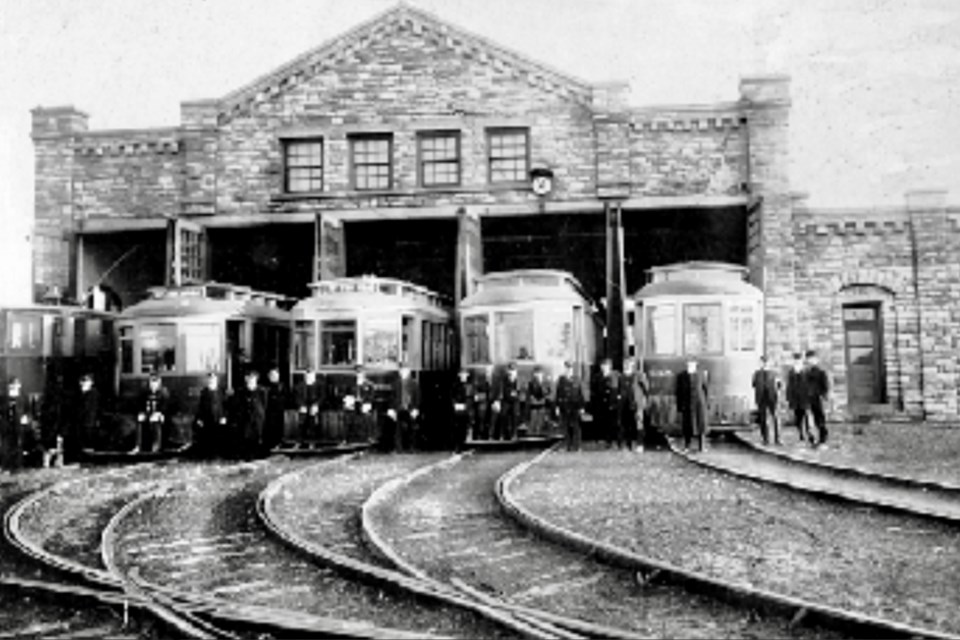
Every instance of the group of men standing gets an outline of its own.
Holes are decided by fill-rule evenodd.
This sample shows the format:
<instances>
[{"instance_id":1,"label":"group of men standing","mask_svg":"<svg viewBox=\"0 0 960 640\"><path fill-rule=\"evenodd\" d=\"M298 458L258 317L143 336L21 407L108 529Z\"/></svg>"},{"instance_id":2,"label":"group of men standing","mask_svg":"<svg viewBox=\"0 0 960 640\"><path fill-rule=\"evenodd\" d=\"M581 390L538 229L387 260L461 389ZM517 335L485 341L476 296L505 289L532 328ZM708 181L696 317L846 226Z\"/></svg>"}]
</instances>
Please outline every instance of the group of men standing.
<instances>
[{"instance_id":1,"label":"group of men standing","mask_svg":"<svg viewBox=\"0 0 960 640\"><path fill-rule=\"evenodd\" d=\"M812 447L824 447L828 436L825 413L825 406L830 388L828 375L820 366L816 351L809 350L804 354L794 352L792 365L787 377L785 396L801 441L807 440ZM768 358L761 356L761 367L754 373L753 384L761 434L764 444L782 444L780 423L778 413L779 400L782 383Z\"/></svg>"}]
</instances>

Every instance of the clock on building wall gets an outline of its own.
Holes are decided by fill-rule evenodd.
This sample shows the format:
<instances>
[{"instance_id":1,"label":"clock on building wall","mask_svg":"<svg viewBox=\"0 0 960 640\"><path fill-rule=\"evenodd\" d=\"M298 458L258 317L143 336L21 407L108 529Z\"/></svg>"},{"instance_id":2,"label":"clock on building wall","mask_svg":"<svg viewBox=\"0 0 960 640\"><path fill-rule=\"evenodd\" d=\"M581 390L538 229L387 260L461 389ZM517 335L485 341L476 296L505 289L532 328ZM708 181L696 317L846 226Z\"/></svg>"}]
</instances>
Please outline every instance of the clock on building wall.
<instances>
[{"instance_id":1,"label":"clock on building wall","mask_svg":"<svg viewBox=\"0 0 960 640\"><path fill-rule=\"evenodd\" d=\"M546 168L535 168L530 171L531 189L537 195L542 197L547 195L553 190L553 172Z\"/></svg>"}]
</instances>

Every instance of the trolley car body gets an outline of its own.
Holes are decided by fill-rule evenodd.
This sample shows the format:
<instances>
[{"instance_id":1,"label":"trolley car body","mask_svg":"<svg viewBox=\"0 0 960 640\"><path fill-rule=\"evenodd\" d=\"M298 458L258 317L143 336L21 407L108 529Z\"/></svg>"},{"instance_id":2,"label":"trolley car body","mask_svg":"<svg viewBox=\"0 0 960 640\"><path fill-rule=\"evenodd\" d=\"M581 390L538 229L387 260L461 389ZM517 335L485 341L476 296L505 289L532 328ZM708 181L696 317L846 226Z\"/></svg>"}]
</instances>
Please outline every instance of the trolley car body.
<instances>
[{"instance_id":1,"label":"trolley car body","mask_svg":"<svg viewBox=\"0 0 960 640\"><path fill-rule=\"evenodd\" d=\"M503 375L503 369L510 363L516 363L521 384L526 384L535 366L542 367L546 377L554 381L562 373L564 361L570 361L583 382L585 393L589 393L591 371L599 353L602 332L598 310L571 273L555 270L530 269L490 273L478 278L476 291L460 303L461 363L476 373L490 363L494 365L495 376Z\"/></svg>"},{"instance_id":2,"label":"trolley car body","mask_svg":"<svg viewBox=\"0 0 960 640\"><path fill-rule=\"evenodd\" d=\"M650 281L633 296L636 305L635 342L651 387L649 412L651 424L672 434L680 430L675 397L675 379L691 357L697 360L698 368L707 372L708 386L708 417L710 430L750 428L754 405L751 381L763 348L763 292L746 281L747 268L724 263L688 262L653 268L648 272Z\"/></svg>"},{"instance_id":3,"label":"trolley car body","mask_svg":"<svg viewBox=\"0 0 960 640\"><path fill-rule=\"evenodd\" d=\"M327 441L364 440L376 437L375 433L348 432L345 421L349 416L343 405L343 399L356 394L356 374L361 370L374 388L375 402L381 410L391 397L401 364L406 364L421 386L422 431L426 434L441 428L451 372L454 366L455 338L450 307L440 295L418 285L401 280L371 276L332 279L313 283L311 297L302 300L293 308L294 338L293 361L294 377L298 382L308 367L316 371L318 380L325 388L326 405L322 412L321 439Z\"/></svg>"},{"instance_id":4,"label":"trolley car body","mask_svg":"<svg viewBox=\"0 0 960 640\"><path fill-rule=\"evenodd\" d=\"M33 415L49 433L58 431L68 417L65 413L66 404L79 387L79 377L85 373L92 374L104 404L108 405L116 390L114 332L115 314L78 306L27 305L0 308L0 378L4 387L10 378L17 377L22 385L21 393L29 400Z\"/></svg>"},{"instance_id":5,"label":"trolley car body","mask_svg":"<svg viewBox=\"0 0 960 640\"><path fill-rule=\"evenodd\" d=\"M135 403L146 388L149 374L157 373L170 394L174 444L189 444L191 437L190 427L208 371L217 371L222 375L227 389L235 389L243 384L243 372L246 367L256 368L264 377L269 366L278 366L282 376L289 377L291 300L280 295L255 291L247 287L220 283L204 283L177 287L157 287L149 290L150 297L124 310L117 321L119 353L118 369L120 402L128 415L137 413Z\"/></svg>"}]
</instances>

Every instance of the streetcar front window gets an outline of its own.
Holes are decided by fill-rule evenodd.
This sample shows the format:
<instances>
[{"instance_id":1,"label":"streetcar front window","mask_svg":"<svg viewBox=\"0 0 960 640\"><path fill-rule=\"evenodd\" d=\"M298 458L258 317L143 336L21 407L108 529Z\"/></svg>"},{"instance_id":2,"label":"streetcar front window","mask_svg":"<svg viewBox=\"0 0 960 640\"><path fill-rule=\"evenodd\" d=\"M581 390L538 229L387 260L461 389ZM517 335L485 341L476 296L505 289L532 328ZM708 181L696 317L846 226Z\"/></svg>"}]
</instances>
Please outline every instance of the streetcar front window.
<instances>
[{"instance_id":1,"label":"streetcar front window","mask_svg":"<svg viewBox=\"0 0 960 640\"><path fill-rule=\"evenodd\" d=\"M757 333L755 323L754 305L732 305L729 310L730 351L755 351L757 347Z\"/></svg>"},{"instance_id":2,"label":"streetcar front window","mask_svg":"<svg viewBox=\"0 0 960 640\"><path fill-rule=\"evenodd\" d=\"M541 339L537 349L545 360L576 360L573 350L573 328L569 312L562 312L558 311L538 315L538 334Z\"/></svg>"},{"instance_id":3,"label":"streetcar front window","mask_svg":"<svg viewBox=\"0 0 960 640\"><path fill-rule=\"evenodd\" d=\"M176 347L177 341L176 326L172 324L146 324L141 326L139 331L140 363L141 373L160 372L173 372L176 368Z\"/></svg>"},{"instance_id":4,"label":"streetcar front window","mask_svg":"<svg viewBox=\"0 0 960 640\"><path fill-rule=\"evenodd\" d=\"M396 318L386 317L388 318L368 318L364 324L364 342L363 354L365 364L372 365L399 364L400 345L397 322Z\"/></svg>"},{"instance_id":5,"label":"streetcar front window","mask_svg":"<svg viewBox=\"0 0 960 640\"><path fill-rule=\"evenodd\" d=\"M355 363L356 357L357 333L355 321L330 320L321 322L321 365L351 365Z\"/></svg>"},{"instance_id":6,"label":"streetcar front window","mask_svg":"<svg viewBox=\"0 0 960 640\"><path fill-rule=\"evenodd\" d=\"M134 359L133 332L131 327L121 327L119 335L121 363L121 374L134 374Z\"/></svg>"},{"instance_id":7,"label":"streetcar front window","mask_svg":"<svg viewBox=\"0 0 960 640\"><path fill-rule=\"evenodd\" d=\"M33 314L11 314L8 324L6 340L7 347L13 352L25 353L38 352L41 348L41 333L42 321L41 316Z\"/></svg>"},{"instance_id":8,"label":"streetcar front window","mask_svg":"<svg viewBox=\"0 0 960 640\"><path fill-rule=\"evenodd\" d=\"M675 304L648 306L646 334L647 342L646 348L649 355L676 355L677 351L676 336L676 311Z\"/></svg>"},{"instance_id":9,"label":"streetcar front window","mask_svg":"<svg viewBox=\"0 0 960 640\"><path fill-rule=\"evenodd\" d=\"M198 373L214 370L220 370L221 352L221 335L218 324L200 324L196 325L183 325L182 330L184 341L184 357L185 371Z\"/></svg>"},{"instance_id":10,"label":"streetcar front window","mask_svg":"<svg viewBox=\"0 0 960 640\"><path fill-rule=\"evenodd\" d=\"M684 305L684 353L688 355L717 354L722 352L722 339L721 306L718 302L714 304L690 304Z\"/></svg>"},{"instance_id":11,"label":"streetcar front window","mask_svg":"<svg viewBox=\"0 0 960 640\"><path fill-rule=\"evenodd\" d=\"M533 336L533 311L499 312L495 314L495 340L497 360L501 362L512 360L530 360L534 359Z\"/></svg>"},{"instance_id":12,"label":"streetcar front window","mask_svg":"<svg viewBox=\"0 0 960 640\"><path fill-rule=\"evenodd\" d=\"M484 364L490 362L488 328L488 319L486 315L477 315L464 318L464 331L466 358L466 364Z\"/></svg>"},{"instance_id":13,"label":"streetcar front window","mask_svg":"<svg viewBox=\"0 0 960 640\"><path fill-rule=\"evenodd\" d=\"M315 367L315 347L316 343L315 326L313 320L295 322L294 345L294 367L298 370L302 370Z\"/></svg>"}]
</instances>

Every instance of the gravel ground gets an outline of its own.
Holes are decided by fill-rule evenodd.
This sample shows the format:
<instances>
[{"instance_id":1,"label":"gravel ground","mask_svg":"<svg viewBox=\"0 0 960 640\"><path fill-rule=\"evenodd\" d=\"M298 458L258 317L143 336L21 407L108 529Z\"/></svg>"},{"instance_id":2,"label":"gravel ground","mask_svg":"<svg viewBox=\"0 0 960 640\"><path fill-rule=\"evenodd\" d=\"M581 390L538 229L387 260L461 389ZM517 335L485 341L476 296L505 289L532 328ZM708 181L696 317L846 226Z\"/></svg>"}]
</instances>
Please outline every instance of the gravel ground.
<instances>
[{"instance_id":1,"label":"gravel ground","mask_svg":"<svg viewBox=\"0 0 960 640\"><path fill-rule=\"evenodd\" d=\"M867 470L960 486L960 432L960 428L928 424L829 424L828 447L815 449L799 441L797 430L791 426L783 428L784 451L809 459L839 465L860 467ZM757 442L762 442L758 432L752 432L748 435Z\"/></svg>"},{"instance_id":2,"label":"gravel ground","mask_svg":"<svg viewBox=\"0 0 960 640\"><path fill-rule=\"evenodd\" d=\"M525 507L560 526L699 572L851 610L952 633L960 633L960 530L924 519L886 513L870 508L826 501L705 470L664 451L633 454L609 451L586 451L579 454L552 454L513 484L514 497Z\"/></svg>"},{"instance_id":3,"label":"gravel ground","mask_svg":"<svg viewBox=\"0 0 960 640\"><path fill-rule=\"evenodd\" d=\"M12 588L0 587L0 639L38 637L112 638L116 639L149 638L164 637L151 620L137 615L132 616L127 627L123 626L122 613L107 606L87 603L67 604L60 598L42 595L28 595ZM0 479L0 512L4 512L25 496L53 483L90 474L91 470L69 467L61 469L27 470L14 475L3 475ZM9 545L4 537L0 536L0 575L33 580L51 580L62 582L64 578L44 568Z\"/></svg>"},{"instance_id":4,"label":"gravel ground","mask_svg":"<svg viewBox=\"0 0 960 640\"><path fill-rule=\"evenodd\" d=\"M714 638L835 637L830 634L806 629L787 630L787 620L759 620L748 611L666 585L640 588L631 572L615 569L532 536L502 516L492 490L498 477L531 456L530 452L472 455L451 468L418 478L402 489L393 501L372 513L375 529L401 557L439 580L459 579L480 590L511 602L603 625L623 628L650 637Z\"/></svg>"},{"instance_id":5,"label":"gravel ground","mask_svg":"<svg viewBox=\"0 0 960 640\"><path fill-rule=\"evenodd\" d=\"M144 578L157 584L239 602L302 612L344 620L367 621L378 626L423 633L456 636L495 635L491 624L461 610L436 606L349 580L332 570L317 566L270 537L260 524L255 508L257 496L270 481L311 461L276 463L214 478L148 503L142 511L132 513L120 526L117 559L122 568L139 567ZM325 478L312 488L319 494L326 491ZM388 456L376 459L391 467L393 459Z\"/></svg>"}]
</instances>

